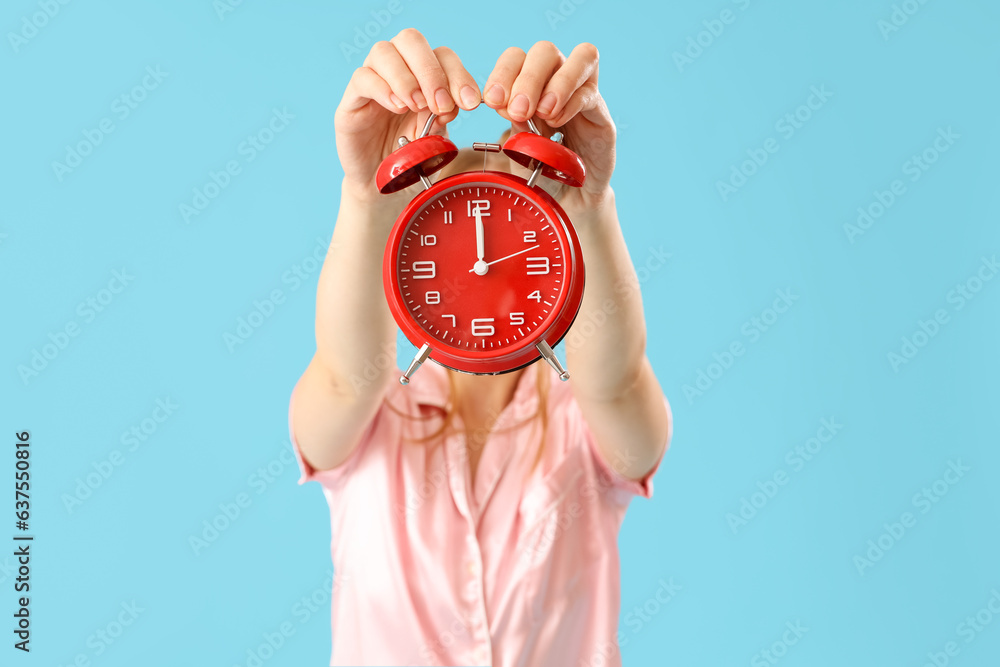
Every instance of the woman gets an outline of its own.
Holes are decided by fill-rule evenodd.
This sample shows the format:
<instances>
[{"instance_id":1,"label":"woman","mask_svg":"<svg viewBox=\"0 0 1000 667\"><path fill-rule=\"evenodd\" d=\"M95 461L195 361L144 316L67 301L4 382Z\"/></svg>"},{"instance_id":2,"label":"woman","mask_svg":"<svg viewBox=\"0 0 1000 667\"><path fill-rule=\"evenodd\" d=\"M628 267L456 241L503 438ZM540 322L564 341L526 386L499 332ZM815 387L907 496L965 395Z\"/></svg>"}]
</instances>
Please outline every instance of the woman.
<instances>
[{"instance_id":1,"label":"woman","mask_svg":"<svg viewBox=\"0 0 1000 667\"><path fill-rule=\"evenodd\" d=\"M442 46L432 50L420 32L408 28L388 42L376 43L348 85L335 117L338 156L344 169L339 215L319 284L316 323L317 352L293 391L288 423L304 481L321 481L331 510L333 562L337 576L332 608L333 646L331 665L620 665L616 639L619 598L618 529L632 495L651 496L651 479L670 441L670 410L645 354L646 333L638 284L619 226L610 179L614 166L615 127L598 90L598 52L592 44L580 44L567 58L548 41L502 53L482 92L454 52ZM397 136L415 137L432 111L440 133L461 109L475 109L483 101L522 131L531 117L547 135L559 127L588 168L585 187L555 192L578 232L588 272L584 298L575 326L564 340L571 379L563 384L545 362L498 376L473 376L424 363L408 386L400 386L394 362L396 329L382 290L381 261L390 228L419 185L392 195L380 195L373 181L380 162L397 147ZM484 156L463 151L448 172L481 168ZM524 171L501 155L489 154L489 169Z\"/></svg>"}]
</instances>

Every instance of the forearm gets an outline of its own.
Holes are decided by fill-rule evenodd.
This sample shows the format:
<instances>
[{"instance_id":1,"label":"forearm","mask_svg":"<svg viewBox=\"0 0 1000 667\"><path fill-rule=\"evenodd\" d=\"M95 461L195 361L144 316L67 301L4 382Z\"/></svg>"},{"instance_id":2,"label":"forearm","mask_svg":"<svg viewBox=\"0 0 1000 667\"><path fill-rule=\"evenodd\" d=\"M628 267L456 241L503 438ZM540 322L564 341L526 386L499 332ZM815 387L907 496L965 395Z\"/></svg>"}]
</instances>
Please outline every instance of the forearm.
<instances>
[{"instance_id":1,"label":"forearm","mask_svg":"<svg viewBox=\"0 0 1000 667\"><path fill-rule=\"evenodd\" d=\"M619 224L613 191L597 207L567 211L579 236L586 269L585 293L577 319L565 339L568 370L571 374L575 392L597 400L609 400L622 396L634 383L645 361L646 329L638 280Z\"/></svg>"},{"instance_id":2,"label":"forearm","mask_svg":"<svg viewBox=\"0 0 1000 667\"><path fill-rule=\"evenodd\" d=\"M396 196L378 198L358 196L345 185L342 191L339 213L329 249L319 278L316 309L316 326L317 360L327 370L334 385L341 392L354 394L384 386L384 376L395 373L395 348L396 326L385 300L382 279L382 259L389 232L401 208L400 198Z\"/></svg>"}]
</instances>

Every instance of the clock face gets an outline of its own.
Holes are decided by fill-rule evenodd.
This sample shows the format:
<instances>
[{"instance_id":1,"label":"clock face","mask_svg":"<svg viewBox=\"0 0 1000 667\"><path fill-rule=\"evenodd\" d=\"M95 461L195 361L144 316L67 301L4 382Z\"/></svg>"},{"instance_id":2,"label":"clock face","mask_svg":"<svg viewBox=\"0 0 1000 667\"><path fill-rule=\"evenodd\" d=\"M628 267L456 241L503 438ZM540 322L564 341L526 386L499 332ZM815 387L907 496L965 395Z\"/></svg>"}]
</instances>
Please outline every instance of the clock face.
<instances>
[{"instance_id":1,"label":"clock face","mask_svg":"<svg viewBox=\"0 0 1000 667\"><path fill-rule=\"evenodd\" d=\"M562 220L544 196L519 184L515 178L489 178L491 172L455 176L424 200L417 199L396 234L395 257L388 255L386 271L395 273L396 300L426 342L434 349L471 359L501 358L533 346L561 315L571 288L577 253Z\"/></svg>"}]
</instances>

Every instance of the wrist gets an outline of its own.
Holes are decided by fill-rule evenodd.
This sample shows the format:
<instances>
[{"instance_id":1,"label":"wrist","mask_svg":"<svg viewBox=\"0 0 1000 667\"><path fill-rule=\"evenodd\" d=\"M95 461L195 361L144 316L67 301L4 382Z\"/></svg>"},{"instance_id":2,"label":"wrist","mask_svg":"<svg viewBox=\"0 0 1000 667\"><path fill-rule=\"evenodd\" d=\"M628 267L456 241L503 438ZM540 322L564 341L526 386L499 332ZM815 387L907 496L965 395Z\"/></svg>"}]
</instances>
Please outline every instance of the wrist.
<instances>
[{"instance_id":1,"label":"wrist","mask_svg":"<svg viewBox=\"0 0 1000 667\"><path fill-rule=\"evenodd\" d=\"M345 176L342 180L341 191L343 199L348 199L362 205L377 205L385 196L378 192L373 180L366 183L362 183L352 180Z\"/></svg>"},{"instance_id":2,"label":"wrist","mask_svg":"<svg viewBox=\"0 0 1000 667\"><path fill-rule=\"evenodd\" d=\"M403 192L399 192L386 195L379 193L372 183L362 185L350 182L345 176L342 183L341 196L341 207L346 206L356 210L364 211L373 218L395 220L402 211L409 199Z\"/></svg>"},{"instance_id":3,"label":"wrist","mask_svg":"<svg viewBox=\"0 0 1000 667\"><path fill-rule=\"evenodd\" d=\"M601 191L597 193L588 193L582 190L571 194L562 205L567 214L576 225L586 224L589 222L606 219L616 213L615 195L609 184Z\"/></svg>"}]
</instances>

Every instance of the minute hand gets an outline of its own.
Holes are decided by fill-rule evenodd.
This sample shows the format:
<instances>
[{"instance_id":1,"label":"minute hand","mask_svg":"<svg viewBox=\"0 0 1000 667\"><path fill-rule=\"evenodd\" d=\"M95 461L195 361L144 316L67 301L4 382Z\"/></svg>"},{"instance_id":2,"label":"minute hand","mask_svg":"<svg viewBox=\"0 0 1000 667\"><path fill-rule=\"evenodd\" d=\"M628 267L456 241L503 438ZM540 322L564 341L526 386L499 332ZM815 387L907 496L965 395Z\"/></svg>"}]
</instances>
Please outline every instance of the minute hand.
<instances>
[{"instance_id":1,"label":"minute hand","mask_svg":"<svg viewBox=\"0 0 1000 667\"><path fill-rule=\"evenodd\" d=\"M476 207L474 211L477 246L477 257L478 261L484 261L484 229L481 211Z\"/></svg>"},{"instance_id":2,"label":"minute hand","mask_svg":"<svg viewBox=\"0 0 1000 667\"><path fill-rule=\"evenodd\" d=\"M487 266L494 264L524 253L535 249L539 247L539 243L533 246L498 259L492 261L487 263ZM474 270L470 269L470 273Z\"/></svg>"}]
</instances>

